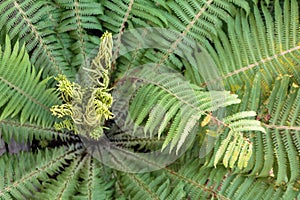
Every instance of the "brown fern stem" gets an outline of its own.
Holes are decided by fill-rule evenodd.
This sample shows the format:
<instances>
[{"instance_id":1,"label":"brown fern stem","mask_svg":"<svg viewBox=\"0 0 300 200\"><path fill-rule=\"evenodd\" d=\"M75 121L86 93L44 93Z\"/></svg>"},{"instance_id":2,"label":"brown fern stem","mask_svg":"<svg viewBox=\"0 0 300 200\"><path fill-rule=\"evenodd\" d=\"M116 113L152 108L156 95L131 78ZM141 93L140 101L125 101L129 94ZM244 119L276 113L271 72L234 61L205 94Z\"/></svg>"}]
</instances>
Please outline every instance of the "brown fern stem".
<instances>
[{"instance_id":1,"label":"brown fern stem","mask_svg":"<svg viewBox=\"0 0 300 200\"><path fill-rule=\"evenodd\" d=\"M128 7L123 19L122 23L120 27L118 36L117 37L116 45L116 49L114 53L112 58L113 58L114 62L113 60L112 66L112 70L113 72L114 68L117 56L118 56L120 49L121 39L124 32L125 26L125 24L127 21L131 10L134 2L134 0L130 0Z\"/></svg>"},{"instance_id":2,"label":"brown fern stem","mask_svg":"<svg viewBox=\"0 0 300 200\"><path fill-rule=\"evenodd\" d=\"M291 130L300 131L300 127L294 126L277 125L263 124L262 125L270 129L274 129L285 130Z\"/></svg>"}]
</instances>

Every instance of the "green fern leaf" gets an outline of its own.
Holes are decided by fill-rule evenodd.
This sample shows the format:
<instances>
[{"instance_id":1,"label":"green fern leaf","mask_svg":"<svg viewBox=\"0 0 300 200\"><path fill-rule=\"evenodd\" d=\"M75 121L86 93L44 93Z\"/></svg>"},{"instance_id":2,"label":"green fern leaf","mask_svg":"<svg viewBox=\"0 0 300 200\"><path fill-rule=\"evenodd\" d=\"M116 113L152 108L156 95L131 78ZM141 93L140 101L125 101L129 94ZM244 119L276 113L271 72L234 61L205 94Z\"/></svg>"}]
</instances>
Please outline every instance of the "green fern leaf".
<instances>
[{"instance_id":1,"label":"green fern leaf","mask_svg":"<svg viewBox=\"0 0 300 200\"><path fill-rule=\"evenodd\" d=\"M70 58L71 63L74 68L78 68L83 67L87 68L90 64L91 59L94 57L97 52L93 51L98 45L98 37L88 34L88 30L102 30L102 27L100 23L99 18L103 13L102 5L96 1L92 1L88 0L83 1L73 0L75 1L60 0L55 1L59 6L62 12L60 18L61 21L56 29L59 34L66 33L70 34L72 41L69 47L75 55ZM95 39L97 42L96 44L94 43Z\"/></svg>"},{"instance_id":2,"label":"green fern leaf","mask_svg":"<svg viewBox=\"0 0 300 200\"><path fill-rule=\"evenodd\" d=\"M37 124L23 123L21 124L19 121L15 120L2 120L0 123L1 133L1 137L6 143L10 142L12 138L17 142L28 142L32 143L33 139L40 140L46 140L57 139L59 138L64 141L70 139L70 136L66 134L59 132L56 131L52 128L46 128L41 126L35 125Z\"/></svg>"},{"instance_id":3,"label":"green fern leaf","mask_svg":"<svg viewBox=\"0 0 300 200\"><path fill-rule=\"evenodd\" d=\"M36 123L44 126L48 126L52 125L55 119L51 114L49 108L54 104L58 102L58 98L53 89L47 89L46 84L49 78L40 81L41 71L37 74L32 66L31 66L28 55L25 51L24 45L19 51L19 44L17 41L12 50L10 39L7 35L6 40L5 49L0 51L0 84L1 95L0 106L3 108L0 116L0 120L6 119L8 116L12 118L18 116L22 124L27 121Z\"/></svg>"},{"instance_id":4,"label":"green fern leaf","mask_svg":"<svg viewBox=\"0 0 300 200\"><path fill-rule=\"evenodd\" d=\"M63 165L66 161L66 160L74 158L78 152L74 151L71 147L69 152L65 152L64 148L57 149L53 151L41 151L36 155L32 153L23 153L26 155L21 156L21 160L16 156L1 156L0 163L1 168L0 193L0 198L3 199L12 199L10 198L22 199L30 197L32 194L36 193L36 188L41 186L39 180L43 180L49 179L49 174L54 174L57 169Z\"/></svg>"},{"instance_id":5,"label":"green fern leaf","mask_svg":"<svg viewBox=\"0 0 300 200\"><path fill-rule=\"evenodd\" d=\"M241 10L235 18L228 21L228 30L225 32L220 31L218 37L214 41L215 49L208 46L209 53L213 55L221 55L218 57L214 57L215 61L218 65L219 70L221 74L216 80L201 81L210 84L216 81L225 80L227 85L231 87L235 85L242 85L244 80L253 80L255 74L259 71L264 82L264 92L270 90L274 80L279 74L291 74L295 82L300 83L299 66L300 36L299 33L299 6L296 0L288 1L284 1L284 8L280 5L279 0L275 0L275 14L274 18L265 5L261 5L262 12L259 11L258 5L254 6L254 12L248 16Z\"/></svg>"},{"instance_id":6,"label":"green fern leaf","mask_svg":"<svg viewBox=\"0 0 300 200\"><path fill-rule=\"evenodd\" d=\"M19 39L21 43L26 45L27 51L31 53L30 61L39 69L43 69L45 76L50 75L55 75L63 72L70 77L74 78L74 69L68 67L69 63L64 55L65 51L64 44L56 40L54 29L56 25L55 21L57 12L55 12L55 7L48 2L43 0L41 1L33 0L17 2L12 0L1 1L0 8L0 26L6 28L7 32L11 39Z\"/></svg>"},{"instance_id":7,"label":"green fern leaf","mask_svg":"<svg viewBox=\"0 0 300 200\"><path fill-rule=\"evenodd\" d=\"M226 92L220 92L216 91L206 92L200 91L199 89L195 90L196 86L186 83L183 78L175 73L170 72L166 69L167 73L162 73L163 69L162 68L159 74L151 69L146 69L142 70L138 74L128 75L127 80L133 79L136 81L140 81L146 83L137 88L135 93L131 94L133 97L129 107L129 115L127 116L126 123L128 127L133 126L133 132L135 132L139 126L144 126L143 129L146 135L148 130L152 130L150 134L152 136L154 130L157 130L157 134L158 138L167 133L162 149L163 151L170 143L170 151L177 146L176 151L177 153L185 141L188 135L192 134L194 128L203 114L214 111L221 107L223 107L240 102L236 95L232 95ZM248 120L246 121L241 120L228 127L239 132L240 131L255 130L260 130L264 131L264 129L260 127L260 122ZM165 113L158 118L160 122L156 119L155 114L159 108L160 112L165 111ZM244 113L243 117L252 116L252 112ZM172 105L168 103L172 101Z\"/></svg>"}]
</instances>

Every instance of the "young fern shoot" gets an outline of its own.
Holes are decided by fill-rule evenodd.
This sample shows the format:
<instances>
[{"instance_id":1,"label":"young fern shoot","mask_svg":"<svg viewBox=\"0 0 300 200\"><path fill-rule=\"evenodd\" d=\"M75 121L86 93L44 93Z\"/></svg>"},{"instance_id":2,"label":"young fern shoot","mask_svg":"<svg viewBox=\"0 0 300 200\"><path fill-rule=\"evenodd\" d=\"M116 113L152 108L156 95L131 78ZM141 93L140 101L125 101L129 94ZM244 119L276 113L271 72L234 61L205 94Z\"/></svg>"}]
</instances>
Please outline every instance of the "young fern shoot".
<instances>
[{"instance_id":1,"label":"young fern shoot","mask_svg":"<svg viewBox=\"0 0 300 200\"><path fill-rule=\"evenodd\" d=\"M99 139L103 134L104 125L105 120L111 119L114 116L110 110L113 100L112 96L109 92L109 72L111 68L112 46L112 33L105 32L101 38L101 42L97 56L92 61L90 68L83 68L82 77L83 85L69 81L65 75L60 74L54 79L58 81L58 90L61 94L61 98L63 101L63 105L55 105L50 109L53 115L59 118L65 118L64 121L55 124L55 128L58 130L67 129L74 132L76 134L81 134L94 139Z\"/></svg>"}]
</instances>

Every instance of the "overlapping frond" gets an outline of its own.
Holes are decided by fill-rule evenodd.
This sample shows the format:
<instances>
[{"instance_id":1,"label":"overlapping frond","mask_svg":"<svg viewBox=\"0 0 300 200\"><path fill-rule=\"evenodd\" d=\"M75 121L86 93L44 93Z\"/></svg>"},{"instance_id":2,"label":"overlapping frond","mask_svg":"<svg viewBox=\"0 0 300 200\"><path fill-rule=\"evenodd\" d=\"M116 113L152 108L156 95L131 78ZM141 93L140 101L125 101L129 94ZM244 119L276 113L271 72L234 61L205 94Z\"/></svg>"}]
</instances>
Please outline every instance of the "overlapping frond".
<instances>
[{"instance_id":1,"label":"overlapping frond","mask_svg":"<svg viewBox=\"0 0 300 200\"><path fill-rule=\"evenodd\" d=\"M120 44L131 43L128 41L123 41L122 37L125 31L129 29L144 27L157 27L166 28L169 30L173 30L180 34L166 50L162 51L161 49L155 50L143 50L139 49L119 59L117 69L122 71L136 66L136 64L141 65L145 63L163 63L178 70L182 69L185 63L174 54L174 50L177 50L179 45L183 43L184 38L189 37L203 45L217 35L224 22L228 21L236 13L236 9L235 5L243 9L248 13L250 9L247 1L228 1L214 0L180 1L156 1L133 0L129 1L104 1L105 14L102 18L104 22L102 26L116 34L116 47L115 56L118 56ZM136 37L132 43L143 42L143 34ZM166 32L160 40L170 37ZM135 13L139 8L144 12ZM146 8L141 9L140 4L143 4Z\"/></svg>"},{"instance_id":2,"label":"overlapping frond","mask_svg":"<svg viewBox=\"0 0 300 200\"><path fill-rule=\"evenodd\" d=\"M74 77L74 69L69 67L68 61L64 55L65 51L63 42L58 41L54 30L57 24L56 17L57 19L55 8L49 1L31 0L13 1L15 0L2 0L0 3L0 27L5 28L7 34L13 39L19 39L22 44L26 44L26 48L31 54L30 61L39 69L43 69L45 76L50 75L55 75L63 72L69 77Z\"/></svg>"},{"instance_id":3,"label":"overlapping frond","mask_svg":"<svg viewBox=\"0 0 300 200\"><path fill-rule=\"evenodd\" d=\"M52 105L58 102L58 98L53 89L47 89L47 82L50 78L42 79L41 81L41 76L42 70L38 73L36 72L34 67L30 63L28 54L26 53L24 45L20 47L17 41L12 48L10 39L7 35L6 39L5 46L1 46L0 57L0 99L1 112L0 119L1 120L8 118L19 117L21 124L27 121L36 123L40 125L47 126L52 125L55 119L51 114L50 110L49 110Z\"/></svg>"},{"instance_id":4,"label":"overlapping frond","mask_svg":"<svg viewBox=\"0 0 300 200\"><path fill-rule=\"evenodd\" d=\"M134 28L153 26L166 27L168 23L165 16L165 12L159 7L154 4L156 3L152 1L136 0L123 0L121 1L101 1L105 8L104 15L101 19L103 22L103 26L110 31L114 33L117 33L121 35L125 28L129 28L136 27Z\"/></svg>"},{"instance_id":5,"label":"overlapping frond","mask_svg":"<svg viewBox=\"0 0 300 200\"><path fill-rule=\"evenodd\" d=\"M88 30L97 30L101 31L102 29L99 18L103 13L102 5L95 0L91 1L90 0L80 1L76 0L72 1L66 0L56 0L55 2L59 5L60 9L59 23L56 29L58 34L67 33L70 38L72 42L65 42L64 46L65 45L69 45L67 49L71 49L73 55L70 58L70 64L76 68L89 66L92 58L94 57L96 52L92 51L98 46L99 41L98 37L94 35L89 33Z\"/></svg>"},{"instance_id":6,"label":"overlapping frond","mask_svg":"<svg viewBox=\"0 0 300 200\"><path fill-rule=\"evenodd\" d=\"M86 155L87 158L84 164L80 170L79 178L83 179L79 181L79 183L80 187L76 187L76 189L79 194L72 198L79 200L84 199L112 199L113 193L116 190L113 188L115 182L111 176L112 170L107 167L106 167L96 159L94 158L90 155Z\"/></svg>"},{"instance_id":7,"label":"overlapping frond","mask_svg":"<svg viewBox=\"0 0 300 200\"><path fill-rule=\"evenodd\" d=\"M7 144L11 139L20 142L40 141L39 148L44 148L43 141L52 140L49 150L34 151L30 145L29 152L21 152L15 156L5 153L0 156L0 199L196 199L299 199L300 181L300 62L300 41L299 2L295 0L146 0L18 0L0 0L0 20L1 34L8 35L0 50L0 136ZM55 121L49 107L60 104L54 89L48 89L48 77L60 73L67 76L73 82L77 70L84 66L94 74L93 67L89 68L89 58L95 56L100 35L105 29L115 34L114 64L107 61L112 68L112 74L101 72L91 79L78 75L76 81L85 84L104 81L107 95L113 90L121 94L114 99L112 112L116 111L119 118L101 121L110 129L101 129L100 134L108 139L109 146L106 156L113 159L112 166L105 167L95 158L103 151L95 140L86 146L70 135L74 129L56 131L51 127ZM146 41L145 34L138 34L125 37L126 30L149 26L169 29L179 34L166 34L162 32L153 41L152 45L139 49L139 45ZM142 153L165 149L181 155L180 149L186 150L182 157L167 167L159 165L165 157L159 156L152 160ZM135 169L146 160L150 167L159 167L159 171L143 173L149 169L141 169L142 173L128 173L129 169ZM203 72L214 68L209 57L215 62L219 70L214 76L206 76ZM186 38L190 38L193 43L199 42L202 46L193 50ZM225 108L223 117L215 116L215 112ZM131 52L120 53L123 49L134 47ZM108 79L116 83L110 91ZM140 162L132 162L130 155ZM56 145L64 145L58 149L52 147ZM117 168L126 172L121 172L108 167ZM220 87L224 83L227 92ZM19 47L19 41L25 46ZM208 86L217 86L213 90ZM200 54L207 51L209 55ZM184 59L185 54L191 54Z\"/></svg>"},{"instance_id":8,"label":"overlapping frond","mask_svg":"<svg viewBox=\"0 0 300 200\"><path fill-rule=\"evenodd\" d=\"M236 91L238 86L243 84L244 79L252 80L256 72L260 72L264 82L265 90L271 90L270 86L274 83L274 79L280 74L288 74L293 76L294 81L300 83L300 75L299 60L300 56L299 3L295 0L289 0L285 1L283 6L276 0L274 3L274 15L269 11L266 6L262 5L253 7L253 12L248 15L243 11L238 12L235 18L228 20L228 29L225 31L219 31L218 36L214 41L214 47L208 45L208 49L210 53L214 58L219 69L220 75L219 79L226 81L227 85L232 91ZM216 80L202 81L212 83Z\"/></svg>"},{"instance_id":9,"label":"overlapping frond","mask_svg":"<svg viewBox=\"0 0 300 200\"><path fill-rule=\"evenodd\" d=\"M190 164L181 165L180 170L174 170L170 168L163 169L167 173L175 185L183 183L185 184L184 190L187 194L186 198L195 199L244 199L250 199L248 200L257 199L278 199L280 196L284 199L290 199L299 198L299 193L297 188L295 188L296 184L289 184L286 188L276 187L271 178L258 178L246 176L239 174L233 173L224 168L225 167L211 168L203 167L199 160L188 162Z\"/></svg>"},{"instance_id":10,"label":"overlapping frond","mask_svg":"<svg viewBox=\"0 0 300 200\"><path fill-rule=\"evenodd\" d=\"M183 183L174 184L164 173L159 173L155 174L149 173L139 174L119 173L119 185L120 189L124 191L126 196L134 200L143 198L148 200L153 199L157 200L162 199L184 199L187 195L184 190L185 184Z\"/></svg>"},{"instance_id":11,"label":"overlapping frond","mask_svg":"<svg viewBox=\"0 0 300 200\"><path fill-rule=\"evenodd\" d=\"M48 128L32 123L21 123L17 120L11 120L5 119L7 120L1 120L0 123L1 137L6 143L10 142L12 138L17 142L28 142L32 143L33 139L40 140L47 140L56 139L61 138L59 139L65 140L70 139L70 135L60 132L57 131L53 128Z\"/></svg>"},{"instance_id":12,"label":"overlapping frond","mask_svg":"<svg viewBox=\"0 0 300 200\"><path fill-rule=\"evenodd\" d=\"M261 162L257 163L256 170L251 174L255 174L257 173L262 176L266 176L271 173L276 180L276 184L280 184L290 182L294 182L300 179L300 139L299 135L300 131L300 91L299 87L296 83L291 81L291 78L287 76L283 76L276 81L272 92L269 98L263 107L266 112L261 114L267 116L262 119L264 122L267 129L267 133L261 137L263 145L258 149L261 155L264 155L265 159Z\"/></svg>"},{"instance_id":13,"label":"overlapping frond","mask_svg":"<svg viewBox=\"0 0 300 200\"><path fill-rule=\"evenodd\" d=\"M103 173L104 168L98 161L94 159L88 154L82 154L82 157L80 155L71 162L69 166L64 168L64 171L60 172L57 178L49 180L43 184L42 192L37 193L35 196L36 199L110 199L113 192L112 186L114 183L109 175Z\"/></svg>"},{"instance_id":14,"label":"overlapping frond","mask_svg":"<svg viewBox=\"0 0 300 200\"><path fill-rule=\"evenodd\" d=\"M244 118L255 116L255 112L248 112L238 113L221 120L208 115L209 113L226 106L239 103L240 101L237 96L223 91L203 91L196 86L185 81L183 77L171 71L163 71L161 67L159 73L152 69L145 68L138 73L130 74L126 78L130 81L136 82L135 91L132 92L132 96L130 101L129 112L125 124L135 132L142 127L144 134L151 136L165 136L164 144L162 145L162 149L166 148L170 143L170 151L175 148L177 153L186 140L191 135L195 135L201 116L211 117L214 122L230 130L226 144L221 145L215 164L219 161L220 157L225 153L227 148L237 146L233 150L237 156L231 158L230 167L233 167L239 156L238 166L241 168L246 166L247 162L251 155L251 144L241 136L241 132L255 130L260 131L264 131L259 122L254 120L248 120ZM236 143L227 146L232 137ZM204 123L203 126L209 123ZM216 134L221 134L221 131Z\"/></svg>"},{"instance_id":15,"label":"overlapping frond","mask_svg":"<svg viewBox=\"0 0 300 200\"><path fill-rule=\"evenodd\" d=\"M59 168L63 166L67 162L65 161L73 159L76 157L80 150L77 150L70 146L69 151L65 151L64 147L52 150L53 151L41 151L36 154L30 153L22 153L21 155L11 156L5 155L0 157L0 174L1 172L0 181L0 199L25 199L32 196L37 193L37 189L41 187L41 181L47 181L51 175L55 174Z\"/></svg>"},{"instance_id":16,"label":"overlapping frond","mask_svg":"<svg viewBox=\"0 0 300 200\"><path fill-rule=\"evenodd\" d=\"M123 195L128 196L133 199L145 198L146 199L221 199L225 200L234 199L247 199L251 200L255 197L257 199L277 199L281 197L284 199L290 199L299 198L298 186L299 182L286 185L286 187L279 187L274 184L274 180L272 177L268 178L258 178L233 172L221 166L216 168L203 166L202 162L198 159L188 156L186 162L181 161L154 173L138 174L119 173L118 186Z\"/></svg>"},{"instance_id":17,"label":"overlapping frond","mask_svg":"<svg viewBox=\"0 0 300 200\"><path fill-rule=\"evenodd\" d=\"M252 143L243 136L243 132L252 131L259 131L265 133L265 130L261 127L260 122L252 119L247 119L247 118L256 116L256 113L252 111L240 112L225 118L224 121L228 126L230 130L229 130L225 139L221 143L215 155L214 160L214 167L218 163L221 158L223 158L222 161L225 167L235 168L236 162L238 167L240 169L247 167L249 159L252 155Z\"/></svg>"},{"instance_id":18,"label":"overlapping frond","mask_svg":"<svg viewBox=\"0 0 300 200\"><path fill-rule=\"evenodd\" d=\"M239 108L230 112L238 112L246 109L259 110L256 119L260 121L265 128L266 132L249 131L245 133L245 137L252 143L252 156L244 170L233 169L237 172L242 173L247 173L252 176L265 177L272 177L277 185L284 184L290 185L296 183L300 178L300 166L299 162L300 158L299 143L299 130L300 132L299 124L300 108L299 103L300 93L299 86L295 83L291 77L287 75L278 77L271 93L265 101L261 102L264 97L261 86L262 81L260 78L261 73L258 73L253 81L254 85L246 83L243 89L239 90L243 93L242 103L235 107ZM225 139L226 132L223 137L221 134L221 143L216 146L214 152L215 157L224 142L227 138ZM233 154L227 151L225 155L231 159L233 158ZM208 166L213 166L213 162L208 160ZM299 189L299 185L294 187Z\"/></svg>"},{"instance_id":19,"label":"overlapping frond","mask_svg":"<svg viewBox=\"0 0 300 200\"><path fill-rule=\"evenodd\" d=\"M235 14L235 10L234 3L248 12L250 11L247 1L229 1L214 0L184 1L186 2L178 1L155 1L133 0L126 0L122 1L103 1L105 8L105 15L102 19L104 22L104 26L114 33L122 35L122 31L127 27L131 28L143 27L154 26L165 27L182 32L198 39L205 37L210 37L217 34L216 29L221 27L222 21L227 21L227 19Z\"/></svg>"},{"instance_id":20,"label":"overlapping frond","mask_svg":"<svg viewBox=\"0 0 300 200\"><path fill-rule=\"evenodd\" d=\"M231 3L237 4L246 10L246 12L249 12L249 7L247 1L233 1L211 0L189 1L168 1L167 6L172 10L172 14L166 16L170 24L169 28L176 30L192 37L197 41L201 41L202 42L205 37L209 39L217 35L217 31L222 25L223 21L227 21L229 18L235 14L235 8Z\"/></svg>"}]
</instances>

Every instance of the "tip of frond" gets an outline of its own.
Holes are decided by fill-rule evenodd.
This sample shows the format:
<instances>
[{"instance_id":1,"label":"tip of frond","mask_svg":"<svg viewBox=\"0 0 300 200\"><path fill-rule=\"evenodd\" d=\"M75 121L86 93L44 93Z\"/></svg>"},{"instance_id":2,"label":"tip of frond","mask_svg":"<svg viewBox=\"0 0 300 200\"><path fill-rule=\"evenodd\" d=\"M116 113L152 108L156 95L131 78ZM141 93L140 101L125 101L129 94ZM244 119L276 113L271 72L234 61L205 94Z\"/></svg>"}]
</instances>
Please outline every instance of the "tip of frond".
<instances>
[{"instance_id":1,"label":"tip of frond","mask_svg":"<svg viewBox=\"0 0 300 200\"><path fill-rule=\"evenodd\" d=\"M101 37L101 39L100 37L101 41L107 40L108 39L112 39L112 33L111 33L107 31L105 31Z\"/></svg>"}]
</instances>

